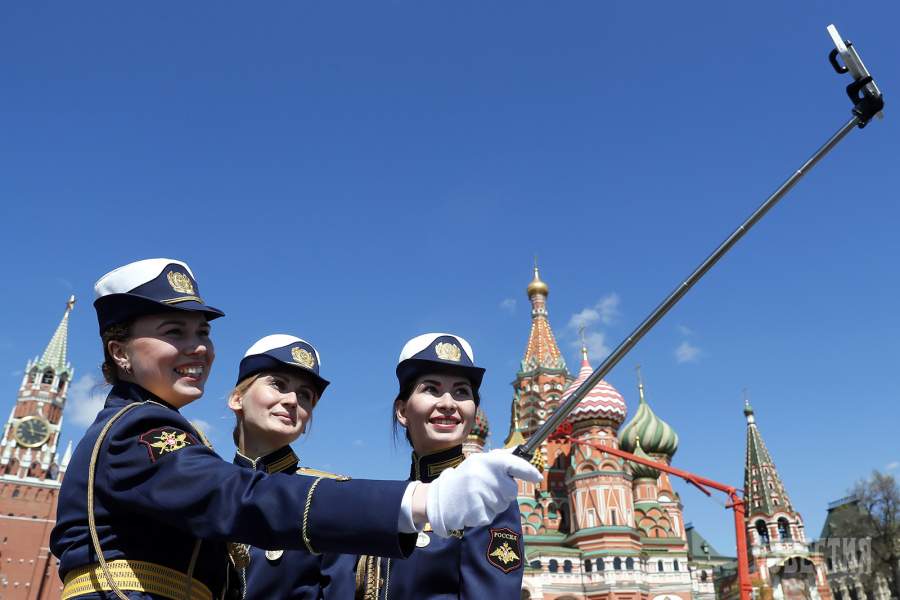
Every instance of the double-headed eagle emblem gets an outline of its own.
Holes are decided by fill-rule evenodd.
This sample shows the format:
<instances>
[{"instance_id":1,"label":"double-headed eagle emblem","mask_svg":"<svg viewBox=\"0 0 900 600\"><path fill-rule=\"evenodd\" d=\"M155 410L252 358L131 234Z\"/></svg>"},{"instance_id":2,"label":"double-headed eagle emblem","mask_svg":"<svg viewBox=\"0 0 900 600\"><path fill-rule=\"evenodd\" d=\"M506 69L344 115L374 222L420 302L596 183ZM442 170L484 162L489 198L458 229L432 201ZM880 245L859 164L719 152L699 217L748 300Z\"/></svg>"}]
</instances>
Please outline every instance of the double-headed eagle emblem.
<instances>
[{"instance_id":1,"label":"double-headed eagle emblem","mask_svg":"<svg viewBox=\"0 0 900 600\"><path fill-rule=\"evenodd\" d=\"M508 542L504 542L501 546L497 547L489 556L496 558L505 565L507 565L520 559L519 557L510 546Z\"/></svg>"}]
</instances>

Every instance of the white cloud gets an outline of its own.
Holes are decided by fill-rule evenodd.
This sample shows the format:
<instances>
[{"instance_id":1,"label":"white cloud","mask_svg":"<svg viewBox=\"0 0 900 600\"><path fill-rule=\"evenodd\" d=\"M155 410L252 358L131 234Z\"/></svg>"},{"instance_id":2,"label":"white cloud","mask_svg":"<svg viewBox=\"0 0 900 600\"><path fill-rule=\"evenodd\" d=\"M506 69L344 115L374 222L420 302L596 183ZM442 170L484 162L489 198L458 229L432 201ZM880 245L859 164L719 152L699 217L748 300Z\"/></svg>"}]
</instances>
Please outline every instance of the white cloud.
<instances>
[{"instance_id":1,"label":"white cloud","mask_svg":"<svg viewBox=\"0 0 900 600\"><path fill-rule=\"evenodd\" d=\"M601 332L585 332L585 345L588 351L588 357L593 361L599 361L607 357L612 349L605 343L605 334ZM581 349L581 339L570 342L572 346Z\"/></svg>"},{"instance_id":2,"label":"white cloud","mask_svg":"<svg viewBox=\"0 0 900 600\"><path fill-rule=\"evenodd\" d=\"M701 352L699 347L692 345L687 341L683 341L675 350L675 356L678 363L696 362L698 359Z\"/></svg>"},{"instance_id":3,"label":"white cloud","mask_svg":"<svg viewBox=\"0 0 900 600\"><path fill-rule=\"evenodd\" d=\"M694 331L688 327L682 324L678 324L677 328L680 334L684 336L688 336L693 335Z\"/></svg>"},{"instance_id":4,"label":"white cloud","mask_svg":"<svg viewBox=\"0 0 900 600\"><path fill-rule=\"evenodd\" d=\"M900 468L900 461L895 461L890 463L889 463L885 466L885 470L888 471L892 471L897 469Z\"/></svg>"},{"instance_id":5,"label":"white cloud","mask_svg":"<svg viewBox=\"0 0 900 600\"><path fill-rule=\"evenodd\" d=\"M503 310L511 314L514 314L517 304L517 300L514 298L506 298L500 302L499 307Z\"/></svg>"},{"instance_id":6,"label":"white cloud","mask_svg":"<svg viewBox=\"0 0 900 600\"><path fill-rule=\"evenodd\" d=\"M85 374L74 382L70 387L67 398L66 414L77 425L90 425L104 404L106 395L104 390L98 385L100 381L92 374Z\"/></svg>"},{"instance_id":7,"label":"white cloud","mask_svg":"<svg viewBox=\"0 0 900 600\"><path fill-rule=\"evenodd\" d=\"M593 306L585 308L571 317L568 326L573 329L587 328L597 323L608 325L614 322L619 316L619 308L620 300L619 295L613 292L604 296L596 303Z\"/></svg>"},{"instance_id":8,"label":"white cloud","mask_svg":"<svg viewBox=\"0 0 900 600\"><path fill-rule=\"evenodd\" d=\"M211 432L214 428L209 422L203 419L195 418L191 420L191 422L195 428L199 429L205 435L209 436Z\"/></svg>"},{"instance_id":9,"label":"white cloud","mask_svg":"<svg viewBox=\"0 0 900 600\"><path fill-rule=\"evenodd\" d=\"M589 327L598 321L600 318L599 312L592 308L586 308L572 316L568 324L570 328L578 330Z\"/></svg>"}]
</instances>

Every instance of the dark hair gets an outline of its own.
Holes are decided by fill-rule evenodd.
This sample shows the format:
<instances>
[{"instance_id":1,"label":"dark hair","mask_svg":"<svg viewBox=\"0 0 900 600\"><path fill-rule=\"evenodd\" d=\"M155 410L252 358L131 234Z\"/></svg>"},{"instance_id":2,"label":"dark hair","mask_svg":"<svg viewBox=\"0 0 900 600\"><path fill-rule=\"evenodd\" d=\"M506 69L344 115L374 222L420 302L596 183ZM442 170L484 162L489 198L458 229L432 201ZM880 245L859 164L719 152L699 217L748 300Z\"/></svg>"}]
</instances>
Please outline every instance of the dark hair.
<instances>
[{"instance_id":1,"label":"dark hair","mask_svg":"<svg viewBox=\"0 0 900 600\"><path fill-rule=\"evenodd\" d=\"M109 353L108 346L110 341L126 342L132 337L132 329L135 319L130 319L123 322L111 325L104 330L101 334L101 340L103 345L104 361L101 365L101 370L105 381L109 384L114 385L119 382L118 369L117 365Z\"/></svg>"},{"instance_id":2,"label":"dark hair","mask_svg":"<svg viewBox=\"0 0 900 600\"><path fill-rule=\"evenodd\" d=\"M399 402L407 402L411 396L416 386L416 381L413 380L401 388L394 400L392 404L392 430L395 447L399 437L399 430L401 426L397 418L396 409ZM406 441L412 446L412 441L408 429L404 427Z\"/></svg>"}]
</instances>

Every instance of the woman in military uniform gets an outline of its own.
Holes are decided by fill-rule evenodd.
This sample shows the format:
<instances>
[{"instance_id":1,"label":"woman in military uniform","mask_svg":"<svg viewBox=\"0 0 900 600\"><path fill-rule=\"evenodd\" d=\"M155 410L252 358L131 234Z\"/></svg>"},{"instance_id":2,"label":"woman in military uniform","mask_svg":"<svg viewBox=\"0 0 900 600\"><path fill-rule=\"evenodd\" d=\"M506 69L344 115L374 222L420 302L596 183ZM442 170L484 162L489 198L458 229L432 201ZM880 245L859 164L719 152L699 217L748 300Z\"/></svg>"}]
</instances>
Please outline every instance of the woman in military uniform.
<instances>
[{"instance_id":1,"label":"woman in military uniform","mask_svg":"<svg viewBox=\"0 0 900 600\"><path fill-rule=\"evenodd\" d=\"M461 478L442 478L428 486L394 482L298 477L279 473L267 474L235 466L220 459L178 410L201 397L215 355L208 322L224 314L203 301L193 274L184 262L168 259L151 259L128 264L105 275L95 284L95 303L104 350L104 374L113 386L103 408L76 448L60 491L56 524L51 534L51 550L59 559L59 573L64 582L63 598L209 600L223 597L229 582L228 541L264 548L303 549L309 552L363 552L395 557L408 556L414 545L416 532L429 519L450 527L481 522L507 507L512 476L538 480L540 475L522 460L494 454L466 471ZM232 561L241 564L240 552L233 552Z\"/></svg>"},{"instance_id":2,"label":"woman in military uniform","mask_svg":"<svg viewBox=\"0 0 900 600\"><path fill-rule=\"evenodd\" d=\"M521 592L524 550L521 538L520 511L515 501L484 525L448 531L429 523L418 535L416 552L405 560L364 556L357 563L357 597L367 600L434 599L518 599ZM478 455L465 459L461 445L473 427L480 399L479 389L485 369L475 366L471 345L461 337L444 333L430 333L413 338L403 348L396 371L400 390L393 404L395 424L405 428L407 440L413 448L410 481L430 482L455 471Z\"/></svg>"},{"instance_id":3,"label":"woman in military uniform","mask_svg":"<svg viewBox=\"0 0 900 600\"><path fill-rule=\"evenodd\" d=\"M313 410L329 383L320 375L320 358L317 350L305 340L289 335L269 335L259 340L249 348L240 363L237 384L228 399L228 406L235 413L237 422L233 436L237 451L233 464L261 472L296 474L309 477L337 477L317 470L298 466L298 458L289 445L308 429ZM246 600L269 600L273 599L316 600L320 598L353 598L352 567L338 560L339 554L312 555L308 551L250 547L248 551L249 563L242 570Z\"/></svg>"}]
</instances>

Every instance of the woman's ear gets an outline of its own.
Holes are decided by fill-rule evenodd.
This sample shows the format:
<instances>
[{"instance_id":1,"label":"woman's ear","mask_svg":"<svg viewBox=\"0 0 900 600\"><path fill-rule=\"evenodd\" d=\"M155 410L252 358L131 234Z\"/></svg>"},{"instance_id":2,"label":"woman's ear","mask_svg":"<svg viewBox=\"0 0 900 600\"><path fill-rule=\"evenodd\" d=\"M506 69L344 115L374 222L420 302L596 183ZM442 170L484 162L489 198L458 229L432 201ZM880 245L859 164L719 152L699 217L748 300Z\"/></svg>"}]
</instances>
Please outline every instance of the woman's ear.
<instances>
[{"instance_id":1,"label":"woman's ear","mask_svg":"<svg viewBox=\"0 0 900 600\"><path fill-rule=\"evenodd\" d=\"M227 403L229 408L235 412L238 413L242 411L242 398L240 394L236 392L232 392L229 397Z\"/></svg>"},{"instance_id":2,"label":"woman's ear","mask_svg":"<svg viewBox=\"0 0 900 600\"><path fill-rule=\"evenodd\" d=\"M407 427L408 421L406 414L407 402L400 400L396 400L394 406L395 414L398 422L405 428Z\"/></svg>"},{"instance_id":3,"label":"woman's ear","mask_svg":"<svg viewBox=\"0 0 900 600\"><path fill-rule=\"evenodd\" d=\"M126 346L126 342L117 340L110 340L107 344L107 350L110 356L118 368L124 372L128 372L130 369L130 360L127 355Z\"/></svg>"}]
</instances>

